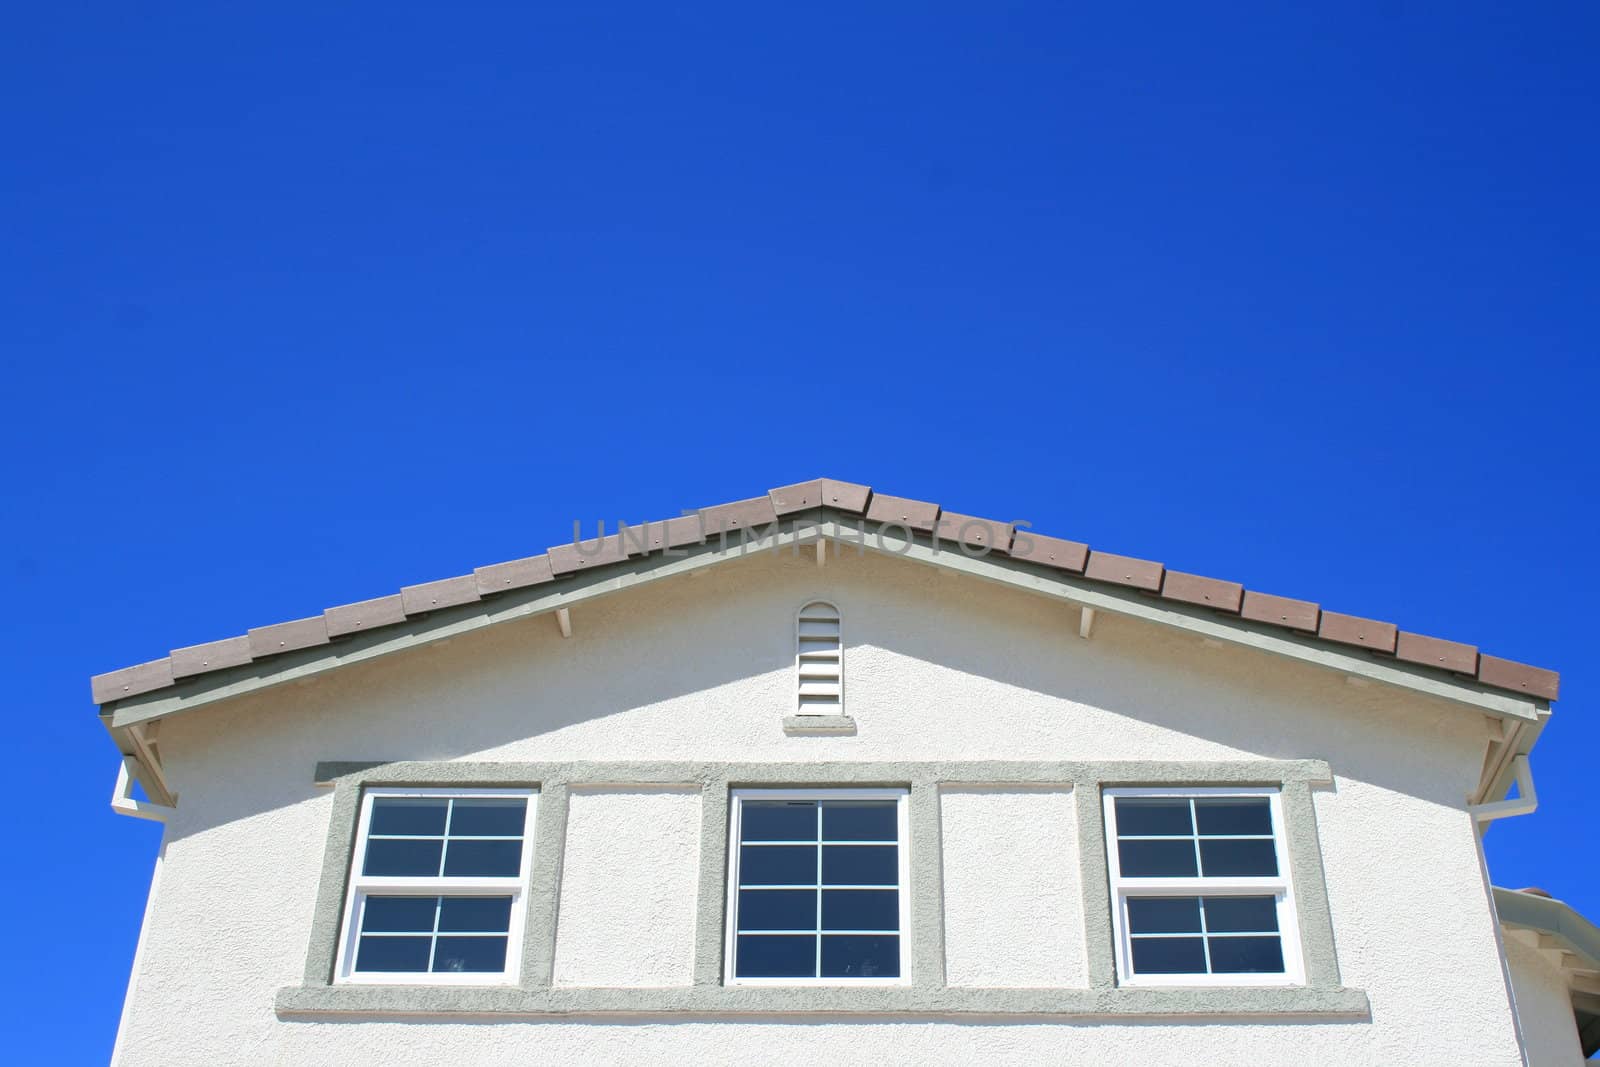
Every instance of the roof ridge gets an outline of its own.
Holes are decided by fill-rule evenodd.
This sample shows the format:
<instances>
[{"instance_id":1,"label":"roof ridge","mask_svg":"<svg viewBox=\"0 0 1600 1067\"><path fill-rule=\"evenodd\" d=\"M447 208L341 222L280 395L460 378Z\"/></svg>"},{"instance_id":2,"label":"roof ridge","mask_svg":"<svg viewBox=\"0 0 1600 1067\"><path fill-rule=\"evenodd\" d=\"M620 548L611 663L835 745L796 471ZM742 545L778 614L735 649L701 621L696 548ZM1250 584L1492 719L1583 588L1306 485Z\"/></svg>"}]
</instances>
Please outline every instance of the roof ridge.
<instances>
[{"instance_id":1,"label":"roof ridge","mask_svg":"<svg viewBox=\"0 0 1600 1067\"><path fill-rule=\"evenodd\" d=\"M542 554L479 567L468 574L403 587L398 593L326 609L321 615L249 629L246 634L172 650L167 657L91 677L92 698L101 705L179 684L189 678L324 644L350 634L404 623L409 619L658 552L707 542L708 531L725 540L731 532L768 527L784 517L825 508L965 546L980 555L994 554L1289 631L1308 638L1470 678L1485 686L1548 700L1559 698L1558 672L1481 653L1476 646L1400 630L1395 624L1324 610L1316 603L1245 589L1240 583L1167 569L1162 563L1093 550L1087 544L1034 533L1028 527L946 511L938 504L880 494L868 486L824 477L774 488L763 496L701 508L695 513L628 526L606 536L603 523L596 539L553 546Z\"/></svg>"}]
</instances>

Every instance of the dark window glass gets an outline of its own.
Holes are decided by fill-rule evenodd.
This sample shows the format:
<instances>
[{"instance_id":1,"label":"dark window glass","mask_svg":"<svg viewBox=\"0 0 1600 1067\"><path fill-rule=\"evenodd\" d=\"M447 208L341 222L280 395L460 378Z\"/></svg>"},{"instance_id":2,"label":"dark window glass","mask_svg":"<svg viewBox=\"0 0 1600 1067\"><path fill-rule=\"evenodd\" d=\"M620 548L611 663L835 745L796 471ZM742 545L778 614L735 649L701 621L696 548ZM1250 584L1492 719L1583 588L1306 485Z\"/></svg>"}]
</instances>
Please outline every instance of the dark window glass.
<instances>
[{"instance_id":1,"label":"dark window glass","mask_svg":"<svg viewBox=\"0 0 1600 1067\"><path fill-rule=\"evenodd\" d=\"M1270 835L1272 831L1269 801L1266 797L1195 799L1195 805L1199 834L1204 835Z\"/></svg>"},{"instance_id":2,"label":"dark window glass","mask_svg":"<svg viewBox=\"0 0 1600 1067\"><path fill-rule=\"evenodd\" d=\"M1131 897L1127 901L1129 925L1130 932L1135 934L1158 933L1199 933L1201 929L1199 899L1191 897L1185 898L1165 898Z\"/></svg>"},{"instance_id":3,"label":"dark window glass","mask_svg":"<svg viewBox=\"0 0 1600 1067\"><path fill-rule=\"evenodd\" d=\"M1192 839L1177 840L1123 840L1118 842L1121 875L1125 877L1191 877L1197 874L1194 846Z\"/></svg>"},{"instance_id":4,"label":"dark window glass","mask_svg":"<svg viewBox=\"0 0 1600 1067\"><path fill-rule=\"evenodd\" d=\"M817 815L815 802L747 801L741 802L741 841L815 841L817 837Z\"/></svg>"},{"instance_id":5,"label":"dark window glass","mask_svg":"<svg viewBox=\"0 0 1600 1067\"><path fill-rule=\"evenodd\" d=\"M1157 937L1153 938L1136 938L1131 941L1134 972L1138 974L1206 974L1205 950L1201 938L1175 938Z\"/></svg>"},{"instance_id":6,"label":"dark window glass","mask_svg":"<svg viewBox=\"0 0 1600 1067\"><path fill-rule=\"evenodd\" d=\"M1274 932L1278 930L1275 898L1270 896L1256 897L1209 897L1205 899L1206 930L1211 933L1242 932Z\"/></svg>"},{"instance_id":7,"label":"dark window glass","mask_svg":"<svg viewBox=\"0 0 1600 1067\"><path fill-rule=\"evenodd\" d=\"M823 846L822 871L824 884L843 885L896 885L898 881L898 848L894 846Z\"/></svg>"},{"instance_id":8,"label":"dark window glass","mask_svg":"<svg viewBox=\"0 0 1600 1067\"><path fill-rule=\"evenodd\" d=\"M816 930L817 912L817 895L815 890L740 890L738 897L738 928L742 931L783 930Z\"/></svg>"},{"instance_id":9,"label":"dark window glass","mask_svg":"<svg viewBox=\"0 0 1600 1067\"><path fill-rule=\"evenodd\" d=\"M367 898L362 913L361 928L363 932L409 932L432 933L438 898L430 896L424 897L405 896L385 897L373 896Z\"/></svg>"},{"instance_id":10,"label":"dark window glass","mask_svg":"<svg viewBox=\"0 0 1600 1067\"><path fill-rule=\"evenodd\" d=\"M817 850L815 846L778 846L747 846L741 849L740 873L741 885L815 885L817 877Z\"/></svg>"},{"instance_id":11,"label":"dark window glass","mask_svg":"<svg viewBox=\"0 0 1600 1067\"><path fill-rule=\"evenodd\" d=\"M892 978L899 976L899 938L895 936L873 936L830 935L822 937L822 956L821 977Z\"/></svg>"},{"instance_id":12,"label":"dark window glass","mask_svg":"<svg viewBox=\"0 0 1600 1067\"><path fill-rule=\"evenodd\" d=\"M426 972L428 968L430 945L430 937L362 936L359 942L355 970L359 972Z\"/></svg>"},{"instance_id":13,"label":"dark window glass","mask_svg":"<svg viewBox=\"0 0 1600 1067\"><path fill-rule=\"evenodd\" d=\"M445 897L441 899L438 929L442 932L504 932L509 930L512 899L508 897Z\"/></svg>"},{"instance_id":14,"label":"dark window glass","mask_svg":"<svg viewBox=\"0 0 1600 1067\"><path fill-rule=\"evenodd\" d=\"M816 961L816 938L811 935L798 936L776 935L738 935L736 946L735 972L737 977L810 977L815 975Z\"/></svg>"},{"instance_id":15,"label":"dark window glass","mask_svg":"<svg viewBox=\"0 0 1600 1067\"><path fill-rule=\"evenodd\" d=\"M520 873L522 842L518 840L462 840L453 838L449 842L444 869L445 876L514 877Z\"/></svg>"},{"instance_id":16,"label":"dark window glass","mask_svg":"<svg viewBox=\"0 0 1600 1067\"><path fill-rule=\"evenodd\" d=\"M500 972L504 970L507 945L507 939L503 937L463 937L439 936L434 952L432 971L469 973Z\"/></svg>"},{"instance_id":17,"label":"dark window glass","mask_svg":"<svg viewBox=\"0 0 1600 1067\"><path fill-rule=\"evenodd\" d=\"M521 798L459 798L454 801L449 828L450 836L523 836L528 802Z\"/></svg>"},{"instance_id":18,"label":"dark window glass","mask_svg":"<svg viewBox=\"0 0 1600 1067\"><path fill-rule=\"evenodd\" d=\"M1226 839L1202 839L1200 843L1202 868L1205 876L1275 876L1278 872L1273 840L1263 839L1230 840Z\"/></svg>"},{"instance_id":19,"label":"dark window glass","mask_svg":"<svg viewBox=\"0 0 1600 1067\"><path fill-rule=\"evenodd\" d=\"M1192 833L1189 800L1184 798L1117 797L1115 803L1118 836L1139 836L1188 835Z\"/></svg>"},{"instance_id":20,"label":"dark window glass","mask_svg":"<svg viewBox=\"0 0 1600 1067\"><path fill-rule=\"evenodd\" d=\"M438 875L442 840L388 839L369 839L362 873L372 876L421 876L432 877Z\"/></svg>"},{"instance_id":21,"label":"dark window glass","mask_svg":"<svg viewBox=\"0 0 1600 1067\"><path fill-rule=\"evenodd\" d=\"M824 930L869 930L886 931L899 929L899 895L897 890L825 890L822 895L822 918Z\"/></svg>"},{"instance_id":22,"label":"dark window glass","mask_svg":"<svg viewBox=\"0 0 1600 1067\"><path fill-rule=\"evenodd\" d=\"M369 833L377 835L444 835L446 822L447 798L374 797Z\"/></svg>"},{"instance_id":23,"label":"dark window glass","mask_svg":"<svg viewBox=\"0 0 1600 1067\"><path fill-rule=\"evenodd\" d=\"M1246 936L1242 937L1217 937L1208 939L1213 973L1283 973L1284 965L1280 940L1277 936L1255 937Z\"/></svg>"},{"instance_id":24,"label":"dark window glass","mask_svg":"<svg viewBox=\"0 0 1600 1067\"><path fill-rule=\"evenodd\" d=\"M830 841L898 841L897 803L888 801L830 801L823 804L822 819L823 839Z\"/></svg>"}]
</instances>

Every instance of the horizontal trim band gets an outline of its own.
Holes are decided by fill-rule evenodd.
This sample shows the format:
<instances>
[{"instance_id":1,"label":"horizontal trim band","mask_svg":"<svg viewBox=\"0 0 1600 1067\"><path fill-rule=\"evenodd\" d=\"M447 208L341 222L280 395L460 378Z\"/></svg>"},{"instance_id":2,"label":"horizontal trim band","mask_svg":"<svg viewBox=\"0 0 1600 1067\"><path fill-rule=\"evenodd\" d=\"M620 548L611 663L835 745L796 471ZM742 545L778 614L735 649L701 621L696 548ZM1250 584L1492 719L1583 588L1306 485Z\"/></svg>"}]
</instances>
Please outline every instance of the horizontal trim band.
<instances>
[{"instance_id":1,"label":"horizontal trim band","mask_svg":"<svg viewBox=\"0 0 1600 1067\"><path fill-rule=\"evenodd\" d=\"M699 986L667 988L512 988L342 985L280 988L275 1003L278 1016L447 1016L506 1017L689 1014L716 1015L957 1016L1108 1017L1263 1017L1327 1019L1369 1017L1371 1008L1364 991L1345 988L1214 987L1075 989L924 989L912 987L816 986L749 987Z\"/></svg>"},{"instance_id":2,"label":"horizontal trim band","mask_svg":"<svg viewBox=\"0 0 1600 1067\"><path fill-rule=\"evenodd\" d=\"M347 776L364 785L407 785L468 786L478 784L648 785L695 784L830 786L933 784L1045 784L1060 785L1177 784L1276 785L1289 782L1332 783L1332 774L1326 760L1141 761L874 761L774 763L646 761L622 762L320 761L314 767L314 783L325 786Z\"/></svg>"}]
</instances>

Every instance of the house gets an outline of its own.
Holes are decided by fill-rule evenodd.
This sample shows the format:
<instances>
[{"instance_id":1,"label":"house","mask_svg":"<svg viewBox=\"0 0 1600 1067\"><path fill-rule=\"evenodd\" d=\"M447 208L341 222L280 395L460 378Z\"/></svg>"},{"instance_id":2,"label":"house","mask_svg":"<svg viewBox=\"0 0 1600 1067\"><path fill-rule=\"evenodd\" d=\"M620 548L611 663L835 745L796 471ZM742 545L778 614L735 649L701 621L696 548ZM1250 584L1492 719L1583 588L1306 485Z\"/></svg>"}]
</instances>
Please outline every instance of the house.
<instances>
[{"instance_id":1,"label":"house","mask_svg":"<svg viewBox=\"0 0 1600 1067\"><path fill-rule=\"evenodd\" d=\"M1479 840L1488 823L1533 809L1529 755L1558 695L1558 676L1460 644L1033 532L1027 523L994 521L824 478L617 532L201 646L93 679L94 699L123 760L113 806L166 824L118 1037L120 1063L160 1063L957 1062L1351 1064L1574 1064L1599 1041L1600 934L1577 914L1540 894L1490 889Z\"/></svg>"}]
</instances>

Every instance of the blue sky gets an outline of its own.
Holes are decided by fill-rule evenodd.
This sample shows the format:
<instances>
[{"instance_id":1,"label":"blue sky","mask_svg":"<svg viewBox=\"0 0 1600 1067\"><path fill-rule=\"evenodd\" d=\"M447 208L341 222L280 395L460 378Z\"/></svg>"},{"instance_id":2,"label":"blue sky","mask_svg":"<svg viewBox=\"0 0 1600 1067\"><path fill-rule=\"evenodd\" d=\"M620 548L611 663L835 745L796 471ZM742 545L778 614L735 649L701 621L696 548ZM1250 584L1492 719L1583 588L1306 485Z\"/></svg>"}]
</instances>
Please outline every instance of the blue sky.
<instances>
[{"instance_id":1,"label":"blue sky","mask_svg":"<svg viewBox=\"0 0 1600 1067\"><path fill-rule=\"evenodd\" d=\"M0 48L7 153L0 175L0 338L8 412L0 427L9 500L0 536L13 733L12 810L29 827L6 861L13 887L31 887L26 925L10 927L1 1008L24 1049L59 1062L103 1062L113 1037L159 831L108 811L115 757L89 701L89 674L559 543L575 519L651 519L825 473L982 514L1451 638L1563 671L1563 698L1534 758L1542 809L1489 833L1491 871L1501 885L1542 885L1600 917L1593 851L1595 406L1599 231L1594 208L1600 17L1594 5L1182 5L1090 10L1055 4L653 5L335 7L288 5L34 5L14 10Z\"/></svg>"}]
</instances>

